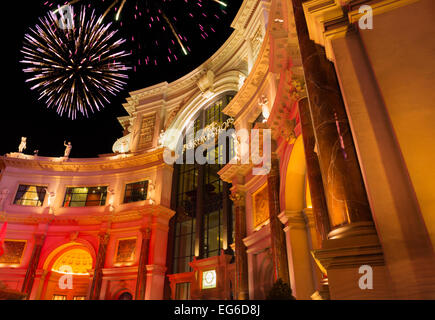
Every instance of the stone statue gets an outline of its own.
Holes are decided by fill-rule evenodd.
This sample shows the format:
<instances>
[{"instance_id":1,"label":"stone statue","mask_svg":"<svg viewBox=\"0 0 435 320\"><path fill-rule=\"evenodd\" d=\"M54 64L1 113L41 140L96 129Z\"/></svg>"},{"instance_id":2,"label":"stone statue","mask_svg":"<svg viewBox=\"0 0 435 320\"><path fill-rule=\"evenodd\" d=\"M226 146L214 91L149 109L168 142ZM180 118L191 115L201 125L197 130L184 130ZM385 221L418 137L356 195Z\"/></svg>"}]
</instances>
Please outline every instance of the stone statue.
<instances>
[{"instance_id":1,"label":"stone statue","mask_svg":"<svg viewBox=\"0 0 435 320\"><path fill-rule=\"evenodd\" d=\"M18 148L20 154L21 153L22 153L25 148L26 150L26 143L27 137L22 137L21 140L21 142Z\"/></svg>"},{"instance_id":2,"label":"stone statue","mask_svg":"<svg viewBox=\"0 0 435 320\"><path fill-rule=\"evenodd\" d=\"M260 99L259 102L259 104L262 108L262 114L264 119L263 122L267 122L267 118L268 119L270 115L270 111L268 105L269 102L267 97L263 95Z\"/></svg>"},{"instance_id":3,"label":"stone statue","mask_svg":"<svg viewBox=\"0 0 435 320\"><path fill-rule=\"evenodd\" d=\"M65 140L64 142L64 146L66 147L64 154L64 157L68 158L70 154L72 147L71 141L70 143L69 141L67 145Z\"/></svg>"},{"instance_id":4,"label":"stone statue","mask_svg":"<svg viewBox=\"0 0 435 320\"><path fill-rule=\"evenodd\" d=\"M155 202L155 186L153 182L151 180L148 185L148 198L152 204Z\"/></svg>"}]
</instances>

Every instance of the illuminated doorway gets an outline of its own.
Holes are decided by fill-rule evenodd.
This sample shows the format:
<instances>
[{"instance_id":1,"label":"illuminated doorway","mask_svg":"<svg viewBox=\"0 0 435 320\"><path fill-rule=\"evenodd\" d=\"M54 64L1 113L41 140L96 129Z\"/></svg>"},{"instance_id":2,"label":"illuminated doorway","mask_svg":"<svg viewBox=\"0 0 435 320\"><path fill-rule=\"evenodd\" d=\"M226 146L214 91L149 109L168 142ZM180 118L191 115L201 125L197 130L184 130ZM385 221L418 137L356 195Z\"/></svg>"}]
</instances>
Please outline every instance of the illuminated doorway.
<instances>
[{"instance_id":1,"label":"illuminated doorway","mask_svg":"<svg viewBox=\"0 0 435 320\"><path fill-rule=\"evenodd\" d=\"M86 247L79 245L74 245L58 250L50 260L48 266L48 271L44 285L42 299L47 300L86 300L90 283L93 266L93 259Z\"/></svg>"}]
</instances>

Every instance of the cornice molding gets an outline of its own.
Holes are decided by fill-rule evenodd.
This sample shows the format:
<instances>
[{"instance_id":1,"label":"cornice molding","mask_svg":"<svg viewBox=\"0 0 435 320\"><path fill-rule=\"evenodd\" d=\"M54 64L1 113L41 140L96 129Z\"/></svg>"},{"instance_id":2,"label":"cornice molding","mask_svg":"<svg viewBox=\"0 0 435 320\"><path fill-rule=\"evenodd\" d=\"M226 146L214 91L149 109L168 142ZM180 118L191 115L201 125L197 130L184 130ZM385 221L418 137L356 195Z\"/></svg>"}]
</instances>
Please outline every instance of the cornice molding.
<instances>
[{"instance_id":1,"label":"cornice molding","mask_svg":"<svg viewBox=\"0 0 435 320\"><path fill-rule=\"evenodd\" d=\"M55 158L23 155L19 157L14 154L9 154L0 157L0 163L3 163L6 168L10 167L40 171L65 172L97 172L113 170L118 170L141 167L142 168L156 166L164 163L163 158L163 148L159 148L142 154L122 154L101 158L69 159L64 161L63 158Z\"/></svg>"},{"instance_id":2,"label":"cornice molding","mask_svg":"<svg viewBox=\"0 0 435 320\"><path fill-rule=\"evenodd\" d=\"M45 223L54 226L76 226L101 224L105 222L117 223L133 221L142 221L145 216L152 216L163 219L163 221L168 221L175 213L174 211L161 205L153 205L148 203L139 209L121 211L119 212L105 212L85 214L81 215L75 214L64 214L60 215L31 213L31 214L0 212L0 221L7 221L12 224L19 224L36 225ZM156 221L156 224L163 225L162 223Z\"/></svg>"},{"instance_id":3,"label":"cornice molding","mask_svg":"<svg viewBox=\"0 0 435 320\"><path fill-rule=\"evenodd\" d=\"M357 23L360 18L363 14L359 13L360 6L365 5L369 5L372 7L374 16L414 3L421 0L362 0L358 1L344 0L312 0L302 3L309 33L310 39L325 48L327 58L333 62L334 56L331 43L333 39L344 37L351 28L353 24Z\"/></svg>"}]
</instances>

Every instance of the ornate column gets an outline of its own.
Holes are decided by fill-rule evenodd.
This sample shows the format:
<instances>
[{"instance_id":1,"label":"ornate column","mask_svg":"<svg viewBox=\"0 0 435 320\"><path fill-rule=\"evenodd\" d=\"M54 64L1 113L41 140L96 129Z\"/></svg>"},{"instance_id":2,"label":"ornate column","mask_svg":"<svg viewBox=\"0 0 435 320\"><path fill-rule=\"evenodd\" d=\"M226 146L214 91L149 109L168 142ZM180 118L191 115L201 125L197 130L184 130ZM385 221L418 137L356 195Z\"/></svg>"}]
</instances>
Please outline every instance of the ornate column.
<instances>
[{"instance_id":1,"label":"ornate column","mask_svg":"<svg viewBox=\"0 0 435 320\"><path fill-rule=\"evenodd\" d=\"M272 256L274 269L274 277L275 281L281 278L286 283L290 285L288 265L285 235L279 218L280 212L279 191L280 187L279 174L279 160L272 157L271 169L267 177L269 204L269 212Z\"/></svg>"},{"instance_id":2,"label":"ornate column","mask_svg":"<svg viewBox=\"0 0 435 320\"><path fill-rule=\"evenodd\" d=\"M230 186L227 182L223 182L223 247L226 253L232 254L232 250L230 246L233 241L232 236L233 230L232 219L232 204L230 200Z\"/></svg>"},{"instance_id":3,"label":"ornate column","mask_svg":"<svg viewBox=\"0 0 435 320\"><path fill-rule=\"evenodd\" d=\"M317 147L316 152L319 158L319 162L331 224L338 229L329 234L329 238L336 238L346 236L343 234L375 233L371 214L348 120L333 64L327 60L324 49L310 40L301 0L292 0L295 21L309 100L309 106ZM343 229L338 227L347 226Z\"/></svg>"},{"instance_id":4,"label":"ornate column","mask_svg":"<svg viewBox=\"0 0 435 320\"><path fill-rule=\"evenodd\" d=\"M26 273L21 291L27 295L26 297L27 301L30 297L34 281L35 275L39 261L41 252L45 239L45 234L35 234L34 236L35 242L30 260Z\"/></svg>"},{"instance_id":5,"label":"ornate column","mask_svg":"<svg viewBox=\"0 0 435 320\"><path fill-rule=\"evenodd\" d=\"M135 300L144 300L146 287L147 273L146 265L148 264L149 242L150 242L151 230L150 228L142 228L141 231L142 235L142 239L140 255L140 259L138 269L136 288Z\"/></svg>"},{"instance_id":6,"label":"ornate column","mask_svg":"<svg viewBox=\"0 0 435 320\"><path fill-rule=\"evenodd\" d=\"M368 299L389 298L389 282L385 267L383 252L374 224L366 192L347 114L333 63L328 61L324 48L310 40L305 16L301 0L292 0L294 17L304 72L309 104L308 108L315 140L314 152L317 154L331 230L322 244L322 248L312 252L323 274L328 274L322 281L319 292L322 298L328 298L327 288L329 282L330 299ZM364 264L373 267L373 281L375 290L361 290L358 280L361 276L358 269ZM318 13L319 5L313 3L313 9ZM347 13L340 23L347 21ZM301 117L305 116L302 109ZM323 223L327 220L322 218ZM313 147L309 146L308 151Z\"/></svg>"},{"instance_id":7,"label":"ornate column","mask_svg":"<svg viewBox=\"0 0 435 320\"><path fill-rule=\"evenodd\" d=\"M231 198L234 204L235 210L235 258L236 262L235 281L235 298L239 300L249 300L248 275L248 266L246 248L242 240L246 237L246 223L245 200L245 192L242 190L238 190L233 187Z\"/></svg>"},{"instance_id":8,"label":"ornate column","mask_svg":"<svg viewBox=\"0 0 435 320\"><path fill-rule=\"evenodd\" d=\"M102 270L104 266L106 255L107 246L110 236L108 233L101 233L97 236L99 236L99 247L95 266L93 279L91 287L89 299L92 300L99 300L100 293L103 275Z\"/></svg>"},{"instance_id":9,"label":"ornate column","mask_svg":"<svg viewBox=\"0 0 435 320\"><path fill-rule=\"evenodd\" d=\"M308 179L312 205L312 209L317 233L321 241L327 239L328 234L330 231L330 225L323 185L322 177L316 152L315 153L316 144L309 107L308 97L305 97L298 101L298 105L301 124L302 135L304 144L304 148L307 170L307 175Z\"/></svg>"}]
</instances>

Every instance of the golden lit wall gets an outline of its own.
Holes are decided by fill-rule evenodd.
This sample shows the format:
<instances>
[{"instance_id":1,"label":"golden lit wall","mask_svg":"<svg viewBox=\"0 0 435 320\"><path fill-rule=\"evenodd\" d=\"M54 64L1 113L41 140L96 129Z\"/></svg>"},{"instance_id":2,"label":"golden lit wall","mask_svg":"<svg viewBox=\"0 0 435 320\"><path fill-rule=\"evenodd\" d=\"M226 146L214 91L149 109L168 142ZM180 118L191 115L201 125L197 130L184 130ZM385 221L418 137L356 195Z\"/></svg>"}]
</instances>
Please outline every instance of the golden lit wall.
<instances>
[{"instance_id":1,"label":"golden lit wall","mask_svg":"<svg viewBox=\"0 0 435 320\"><path fill-rule=\"evenodd\" d=\"M380 15L375 15L373 21L373 30L364 30L360 33L394 129L426 224L433 243L435 246L435 149L434 145L435 129L435 30L435 0L422 0L417 2Z\"/></svg>"}]
</instances>

